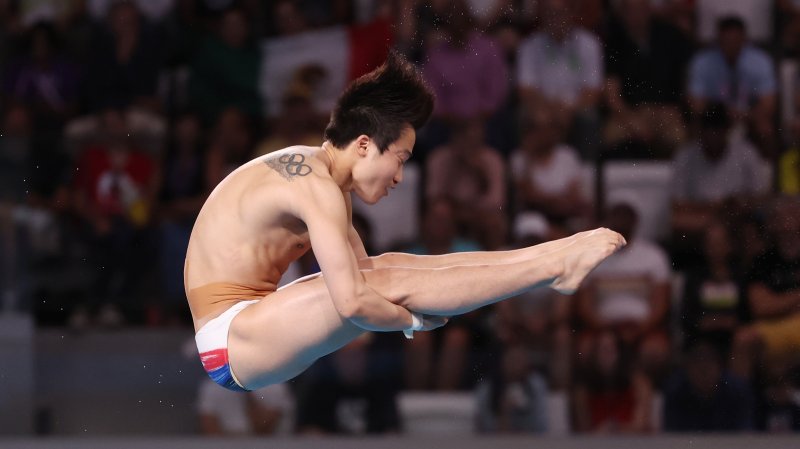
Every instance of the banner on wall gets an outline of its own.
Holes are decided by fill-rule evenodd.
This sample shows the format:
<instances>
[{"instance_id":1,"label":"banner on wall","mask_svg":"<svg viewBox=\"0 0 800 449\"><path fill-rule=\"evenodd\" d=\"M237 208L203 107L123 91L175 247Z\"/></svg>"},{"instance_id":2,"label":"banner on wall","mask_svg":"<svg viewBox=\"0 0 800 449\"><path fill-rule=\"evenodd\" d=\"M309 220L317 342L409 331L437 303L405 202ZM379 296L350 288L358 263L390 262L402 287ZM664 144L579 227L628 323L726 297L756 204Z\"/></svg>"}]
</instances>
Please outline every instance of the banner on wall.
<instances>
[{"instance_id":1,"label":"banner on wall","mask_svg":"<svg viewBox=\"0 0 800 449\"><path fill-rule=\"evenodd\" d=\"M280 113L283 95L291 88L299 90L298 83L307 87L316 110L322 113L329 112L344 89L350 81L380 65L385 59L392 42L391 22L381 19L364 25L338 26L305 32L297 35L266 39L261 43L262 59L259 87L264 103L265 115L274 116Z\"/></svg>"}]
</instances>

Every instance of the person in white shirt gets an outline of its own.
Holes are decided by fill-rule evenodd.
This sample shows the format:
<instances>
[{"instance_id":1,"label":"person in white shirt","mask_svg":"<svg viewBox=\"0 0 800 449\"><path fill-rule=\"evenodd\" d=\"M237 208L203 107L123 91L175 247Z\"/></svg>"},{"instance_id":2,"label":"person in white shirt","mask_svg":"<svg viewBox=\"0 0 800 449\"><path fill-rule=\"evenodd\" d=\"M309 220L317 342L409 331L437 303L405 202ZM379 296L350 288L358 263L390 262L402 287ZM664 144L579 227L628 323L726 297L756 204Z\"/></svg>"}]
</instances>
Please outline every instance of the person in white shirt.
<instances>
[{"instance_id":1,"label":"person in white shirt","mask_svg":"<svg viewBox=\"0 0 800 449\"><path fill-rule=\"evenodd\" d=\"M596 335L605 331L612 331L627 348L636 352L643 369L656 381L663 374L669 357L670 346L667 324L670 306L671 269L667 253L656 244L636 235L638 215L632 200L628 199L613 203L606 213L606 224L622 234L629 242L628 246L608 259L591 273L577 295L578 316L585 330L578 343L579 358L585 362L592 354Z\"/></svg>"},{"instance_id":2,"label":"person in white shirt","mask_svg":"<svg viewBox=\"0 0 800 449\"><path fill-rule=\"evenodd\" d=\"M511 154L509 166L514 185L516 221L525 219L533 214L546 221L549 231L549 238L557 238L582 227L592 212L591 202L584 195L584 181L580 158L576 150L563 142L563 130L559 127L555 117L543 110L538 110L523 122L521 146Z\"/></svg>"},{"instance_id":3,"label":"person in white shirt","mask_svg":"<svg viewBox=\"0 0 800 449\"><path fill-rule=\"evenodd\" d=\"M599 39L588 31L574 26L573 20L574 14L568 0L545 0L541 2L542 29L521 42L518 49L517 66L517 81L523 109L530 111L542 107L558 117L560 124L566 128L572 128L572 135L577 147L587 156L599 139L599 123L596 109L601 97L604 73L602 49ZM598 139L589 139L590 133L595 135Z\"/></svg>"}]
</instances>

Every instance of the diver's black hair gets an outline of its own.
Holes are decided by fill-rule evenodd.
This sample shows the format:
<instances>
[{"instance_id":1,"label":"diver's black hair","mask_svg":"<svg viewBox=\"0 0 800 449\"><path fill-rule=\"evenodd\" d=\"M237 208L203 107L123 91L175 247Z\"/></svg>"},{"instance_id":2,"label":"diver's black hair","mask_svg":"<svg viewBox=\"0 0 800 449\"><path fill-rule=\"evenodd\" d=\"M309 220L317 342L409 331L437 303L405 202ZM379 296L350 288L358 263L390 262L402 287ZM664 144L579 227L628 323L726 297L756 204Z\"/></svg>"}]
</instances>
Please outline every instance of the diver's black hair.
<instances>
[{"instance_id":1,"label":"diver's black hair","mask_svg":"<svg viewBox=\"0 0 800 449\"><path fill-rule=\"evenodd\" d=\"M324 138L339 148L343 148L363 133L373 139L381 152L385 151L389 145L399 138L402 130L409 125L415 129L420 129L428 120L433 109L434 95L414 66L393 50L383 65L353 81L339 98L331 114L330 120L324 132Z\"/></svg>"}]
</instances>

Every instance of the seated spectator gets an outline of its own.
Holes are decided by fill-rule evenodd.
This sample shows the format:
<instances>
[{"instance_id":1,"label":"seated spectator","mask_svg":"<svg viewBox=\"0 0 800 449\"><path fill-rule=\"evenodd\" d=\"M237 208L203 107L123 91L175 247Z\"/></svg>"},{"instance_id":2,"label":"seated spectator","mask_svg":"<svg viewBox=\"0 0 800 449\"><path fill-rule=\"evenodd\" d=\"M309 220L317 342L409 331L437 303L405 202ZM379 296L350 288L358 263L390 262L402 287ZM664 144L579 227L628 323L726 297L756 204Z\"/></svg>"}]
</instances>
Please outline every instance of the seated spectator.
<instances>
[{"instance_id":1,"label":"seated spectator","mask_svg":"<svg viewBox=\"0 0 800 449\"><path fill-rule=\"evenodd\" d=\"M426 200L430 201L446 196L454 205L457 224L470 237L478 241L486 250L496 250L507 243L506 191L507 187L505 162L498 151L484 143L484 121L477 116L457 122L453 127L450 140L444 145L435 149L428 158L424 180Z\"/></svg>"},{"instance_id":2,"label":"seated spectator","mask_svg":"<svg viewBox=\"0 0 800 449\"><path fill-rule=\"evenodd\" d=\"M94 112L107 107L124 108L135 105L153 111L161 110L156 95L159 70L163 61L163 48L153 30L144 24L140 12L135 3L127 1L113 3L109 10L106 27L92 40L93 49L88 72L87 85L91 94L90 105Z\"/></svg>"},{"instance_id":3,"label":"seated spectator","mask_svg":"<svg viewBox=\"0 0 800 449\"><path fill-rule=\"evenodd\" d=\"M764 367L759 384L761 386L755 409L756 421L756 429L770 433L779 433L783 434L800 431L800 402L797 398L797 392L800 388L800 381L798 364L796 356L794 359L787 359L782 362L771 361Z\"/></svg>"},{"instance_id":4,"label":"seated spectator","mask_svg":"<svg viewBox=\"0 0 800 449\"><path fill-rule=\"evenodd\" d=\"M60 17L58 18L56 23L59 30L61 45L68 56L77 63L82 65L86 63L90 58L92 47L91 43L94 37L98 20L91 16L87 2L67 2L67 6Z\"/></svg>"},{"instance_id":5,"label":"seated spectator","mask_svg":"<svg viewBox=\"0 0 800 449\"><path fill-rule=\"evenodd\" d=\"M735 258L734 245L729 229L719 221L711 221L705 231L703 245L703 262L692 268L686 273L682 303L681 318L685 341L690 343L696 340L702 340L713 344L722 356L729 354L733 334L741 326L749 321L749 311L742 272Z\"/></svg>"},{"instance_id":6,"label":"seated spectator","mask_svg":"<svg viewBox=\"0 0 800 449\"><path fill-rule=\"evenodd\" d=\"M655 17L649 0L620 0L616 5L605 48L607 74L606 93L610 116L604 130L604 144L612 151L608 156L635 157L656 157L669 158L675 149L685 141L686 133L680 110L684 91L683 87L685 70L691 55L691 43L673 26ZM624 144L635 147L625 151L620 147Z\"/></svg>"},{"instance_id":7,"label":"seated spectator","mask_svg":"<svg viewBox=\"0 0 800 449\"><path fill-rule=\"evenodd\" d=\"M512 153L510 159L510 170L514 182L515 210L518 220L532 213L538 214L544 217L550 230L557 236L565 236L582 228L591 215L591 204L584 194L584 180L580 158L576 151L561 140L563 134L555 118L544 110L538 110L526 120L521 128L522 134L521 147Z\"/></svg>"},{"instance_id":8,"label":"seated spectator","mask_svg":"<svg viewBox=\"0 0 800 449\"><path fill-rule=\"evenodd\" d=\"M52 130L59 131L64 122L77 110L79 79L78 68L61 54L55 29L50 24L38 23L28 31L25 45L24 56L14 63L9 64L4 71L3 95L11 101L23 103L30 106L35 128L40 132Z\"/></svg>"},{"instance_id":9,"label":"seated spectator","mask_svg":"<svg viewBox=\"0 0 800 449\"><path fill-rule=\"evenodd\" d=\"M402 427L397 398L403 375L401 349L404 339L396 333L379 332L365 334L330 356L315 363L308 372L301 375L296 384L297 398L297 432L304 434L329 433L398 433ZM365 216L354 211L353 226L361 237L367 254L373 254L372 226ZM310 271L320 271L314 260L314 267Z\"/></svg>"},{"instance_id":10,"label":"seated spectator","mask_svg":"<svg viewBox=\"0 0 800 449\"><path fill-rule=\"evenodd\" d=\"M111 132L106 126L109 114L119 117L127 133L135 137L136 143L143 150L153 155L161 153L166 139L167 121L162 115L134 106L124 108L109 106L95 113L77 117L66 123L64 130L65 145L70 152L77 153L86 145L90 145L98 139L103 139Z\"/></svg>"},{"instance_id":11,"label":"seated spectator","mask_svg":"<svg viewBox=\"0 0 800 449\"><path fill-rule=\"evenodd\" d=\"M733 227L733 235L735 235L737 244L735 245L737 265L738 272L744 275L746 279L749 274L756 265L757 261L766 253L769 248L765 221L767 214L764 209L768 209L770 200L765 200L762 205L749 212L738 217Z\"/></svg>"},{"instance_id":12,"label":"seated spectator","mask_svg":"<svg viewBox=\"0 0 800 449\"><path fill-rule=\"evenodd\" d=\"M630 201L623 200L611 205L606 214L606 226L622 234L628 242L627 246L608 258L588 276L578 291L576 299L579 320L587 331L579 340L577 351L581 358L590 357L593 341L598 333L610 332L631 352L644 371L655 382L659 381L665 370L669 358L670 344L667 328L670 305L670 291L671 271L667 255L658 245L636 235L638 216Z\"/></svg>"},{"instance_id":13,"label":"seated spectator","mask_svg":"<svg viewBox=\"0 0 800 449\"><path fill-rule=\"evenodd\" d=\"M668 382L664 392L664 430L670 432L723 432L746 431L754 428L754 397L751 388L738 377L726 370L722 355L714 343L704 341L702 338L691 342L681 367Z\"/></svg>"},{"instance_id":14,"label":"seated spectator","mask_svg":"<svg viewBox=\"0 0 800 449\"><path fill-rule=\"evenodd\" d=\"M25 29L19 9L19 5L15 2L8 1L0 2L0 63L5 64L12 54L16 44L22 39Z\"/></svg>"},{"instance_id":15,"label":"seated spectator","mask_svg":"<svg viewBox=\"0 0 800 449\"><path fill-rule=\"evenodd\" d=\"M792 103L793 117L787 131L790 143L789 147L780 156L778 163L778 173L779 189L781 193L789 195L800 195L800 144L800 112L800 75L793 80L794 97ZM798 18L798 25L800 28L800 18Z\"/></svg>"},{"instance_id":16,"label":"seated spectator","mask_svg":"<svg viewBox=\"0 0 800 449\"><path fill-rule=\"evenodd\" d=\"M198 382L195 409L199 423L199 431L203 436L226 437L281 436L285 436L293 431L295 404L294 395L288 383L275 384L258 390L245 392L235 392L222 388L205 375ZM182 353L193 361L198 358L196 344L193 338L185 342Z\"/></svg>"},{"instance_id":17,"label":"seated spectator","mask_svg":"<svg viewBox=\"0 0 800 449\"><path fill-rule=\"evenodd\" d=\"M571 355L570 351L572 340L571 312L573 307L571 298L550 289L535 289L521 294L514 298L500 302L493 306L492 330L500 345L504 347L522 346L530 353L537 368L541 370L551 391L564 391L571 385ZM527 247L550 240L551 232L544 221L529 217L519 221L515 226L515 241L513 247Z\"/></svg>"},{"instance_id":18,"label":"seated spectator","mask_svg":"<svg viewBox=\"0 0 800 449\"><path fill-rule=\"evenodd\" d=\"M294 145L318 146L322 143L324 126L321 122L319 115L314 111L310 93L311 87L301 80L297 79L290 86L284 96L281 114L271 120L270 131L266 137L257 145L254 156L260 156Z\"/></svg>"},{"instance_id":19,"label":"seated spectator","mask_svg":"<svg viewBox=\"0 0 800 449\"><path fill-rule=\"evenodd\" d=\"M170 137L160 175L159 204L157 209L159 241L159 263L162 292L158 304L153 304L148 319L151 325L162 321L171 322L187 316L183 275L186 250L194 222L211 188L207 183L204 150L205 141L199 117L191 113L184 113L177 118Z\"/></svg>"},{"instance_id":20,"label":"seated spectator","mask_svg":"<svg viewBox=\"0 0 800 449\"><path fill-rule=\"evenodd\" d=\"M400 360L396 356L401 337L392 333L366 333L341 349L331 357L322 358L298 378L296 383L297 399L297 432L301 434L330 434L334 433L353 434L367 433L371 434L398 433L402 427L397 400L401 378Z\"/></svg>"},{"instance_id":21,"label":"seated spectator","mask_svg":"<svg viewBox=\"0 0 800 449\"><path fill-rule=\"evenodd\" d=\"M4 113L0 127L3 131L0 137L0 255L0 290L11 303L6 303L12 310L24 305L20 302L25 301L23 289L28 280L26 274L30 271L24 261L30 258L18 218L20 210L28 201L28 186L25 180L29 177L31 137L31 120L27 109L20 105L14 105Z\"/></svg>"},{"instance_id":22,"label":"seated spectator","mask_svg":"<svg viewBox=\"0 0 800 449\"><path fill-rule=\"evenodd\" d=\"M252 120L261 116L261 103L257 83L260 66L260 57L257 47L251 39L248 20L243 9L232 5L221 15L216 25L216 34L205 38L195 54L190 67L189 90L192 107L198 111L205 124L215 123L219 116L226 108L233 107L238 108Z\"/></svg>"},{"instance_id":23,"label":"seated spectator","mask_svg":"<svg viewBox=\"0 0 800 449\"><path fill-rule=\"evenodd\" d=\"M683 34L684 38L693 41L697 39L695 30L696 14L696 2L692 2L677 0L657 0L650 3L656 16L671 24Z\"/></svg>"},{"instance_id":24,"label":"seated spectator","mask_svg":"<svg viewBox=\"0 0 800 449\"><path fill-rule=\"evenodd\" d=\"M697 39L702 42L712 42L715 36L716 26L721 19L732 16L739 17L744 23L752 40L760 45L773 45L775 37L773 14L775 1L765 2L761 0L702 0L693 2L692 6L695 10L695 22L694 26ZM676 3L687 3L681 0L672 1Z\"/></svg>"},{"instance_id":25,"label":"seated spectator","mask_svg":"<svg viewBox=\"0 0 800 449\"><path fill-rule=\"evenodd\" d=\"M14 105L5 110L0 128L3 130L0 136L0 203L13 204L21 204L25 202L27 189L26 182L32 157L31 152L31 143L33 128L31 116L27 108L22 105Z\"/></svg>"},{"instance_id":26,"label":"seated spectator","mask_svg":"<svg viewBox=\"0 0 800 449\"><path fill-rule=\"evenodd\" d=\"M497 112L506 98L508 87L506 62L496 48L495 42L489 37L477 30L474 25L475 20L471 13L466 0L458 0L449 4L436 31L443 34L442 38L432 42L422 68L425 79L433 90L437 99L431 121L420 133L419 144L431 148L446 142L447 125L454 120L461 120L473 117L480 117L485 120ZM491 70L484 69L491 66Z\"/></svg>"},{"instance_id":27,"label":"seated spectator","mask_svg":"<svg viewBox=\"0 0 800 449\"><path fill-rule=\"evenodd\" d=\"M717 28L717 45L696 54L690 64L688 84L689 104L694 115L701 115L711 103L719 102L725 105L736 123L740 123L750 130L750 135L764 155L770 155L776 138L776 131L773 123L777 106L776 81L772 60L768 54L748 42L745 24L738 16L720 18Z\"/></svg>"},{"instance_id":28,"label":"seated spectator","mask_svg":"<svg viewBox=\"0 0 800 449\"><path fill-rule=\"evenodd\" d=\"M248 117L238 109L231 107L221 112L209 137L209 147L206 153L206 182L212 189L229 174L241 165L250 160L253 150L252 131Z\"/></svg>"},{"instance_id":29,"label":"seated spectator","mask_svg":"<svg viewBox=\"0 0 800 449\"><path fill-rule=\"evenodd\" d=\"M736 332L732 354L732 369L758 386L760 394L757 402L756 425L758 429L773 432L784 432L790 430L800 430L800 407L792 397L792 392L797 390L797 374L800 367L800 361L797 356L800 345L798 329L800 294L800 220L800 201L795 197L784 197L773 200L769 214L768 226L770 241L769 250L753 263L753 269L749 277L748 293L754 322Z\"/></svg>"},{"instance_id":30,"label":"seated spectator","mask_svg":"<svg viewBox=\"0 0 800 449\"><path fill-rule=\"evenodd\" d=\"M785 56L796 58L800 53L800 3L795 0L775 0L776 16L778 20L777 39L779 43L779 48L783 51Z\"/></svg>"},{"instance_id":31,"label":"seated spectator","mask_svg":"<svg viewBox=\"0 0 800 449\"><path fill-rule=\"evenodd\" d=\"M643 433L651 431L654 425L652 414L653 388L648 378L636 366L631 355L626 352L622 343L612 332L605 331L598 334L588 363L578 372L572 400L575 419L575 431L582 433L607 434L634 433Z\"/></svg>"},{"instance_id":32,"label":"seated spectator","mask_svg":"<svg viewBox=\"0 0 800 449\"><path fill-rule=\"evenodd\" d=\"M142 311L142 305L131 301L142 293L141 288L145 287L140 281L155 258L149 227L158 183L157 172L159 168L156 160L147 153L139 150L129 138L122 115L119 111L107 110L103 117L108 136L87 146L78 156L72 185L75 211L85 227L85 238L90 251L89 261L96 267L95 285L91 294L89 310L85 307L78 308L72 318L72 324L79 327L87 324L88 313L97 312L99 321L109 325L119 324L123 318L122 309L135 319Z\"/></svg>"},{"instance_id":33,"label":"seated spectator","mask_svg":"<svg viewBox=\"0 0 800 449\"><path fill-rule=\"evenodd\" d=\"M771 172L770 166L761 159L753 147L743 140L729 138L730 122L726 106L717 103L710 105L701 116L699 141L688 145L679 151L674 158L673 183L671 195L671 218L673 259L681 268L698 256L697 250L702 232L713 217L736 216L751 209L754 200L766 194L770 186Z\"/></svg>"},{"instance_id":34,"label":"seated spectator","mask_svg":"<svg viewBox=\"0 0 800 449\"><path fill-rule=\"evenodd\" d=\"M796 148L791 148L782 154L778 164L779 174L779 178L780 192L787 195L800 195L800 149Z\"/></svg>"},{"instance_id":35,"label":"seated spectator","mask_svg":"<svg viewBox=\"0 0 800 449\"><path fill-rule=\"evenodd\" d=\"M199 389L197 403L197 411L200 422L200 433L206 436L249 436L286 435L291 431L291 423L293 408L293 400L287 384L275 384L259 390L244 393L234 392L221 388L209 379L203 377Z\"/></svg>"},{"instance_id":36,"label":"seated spectator","mask_svg":"<svg viewBox=\"0 0 800 449\"><path fill-rule=\"evenodd\" d=\"M427 389L432 387L443 390L452 390L461 386L466 367L469 347L475 334L478 319L483 312L477 311L451 319L447 328L435 333L417 333L414 338L405 343L405 359L406 387L412 389ZM482 248L477 242L460 234L457 227L454 205L444 198L430 200L422 217L419 241L409 247L406 251L413 254L426 255L435 255L456 252L478 251Z\"/></svg>"},{"instance_id":37,"label":"seated spectator","mask_svg":"<svg viewBox=\"0 0 800 449\"><path fill-rule=\"evenodd\" d=\"M572 2L565 0L547 0L539 3L542 19L542 28L520 43L517 60L517 78L522 109L527 112L541 107L557 117L561 126L570 130L570 140L585 159L593 156L599 141L599 120L597 116L597 108L601 95L604 72L601 45L598 38L589 32L574 26L573 19L577 14L572 9Z\"/></svg>"},{"instance_id":38,"label":"seated spectator","mask_svg":"<svg viewBox=\"0 0 800 449\"><path fill-rule=\"evenodd\" d=\"M29 109L20 103L11 104L5 111L0 122L0 224L0 289L5 296L6 308L35 313L36 324L64 324L64 307L72 307L77 291L85 287L82 275L87 272L78 262L85 254L68 231L69 226L73 221L70 214L71 206L68 184L74 170L71 160L49 136L45 139L35 130ZM30 301L34 297L46 297L47 301Z\"/></svg>"},{"instance_id":39,"label":"seated spectator","mask_svg":"<svg viewBox=\"0 0 800 449\"><path fill-rule=\"evenodd\" d=\"M749 277L748 295L754 323L737 331L734 340L732 369L745 379L754 379L756 366L766 366L765 370L773 370L775 366L797 363L797 355L800 350L800 200L793 198L780 198L772 202L769 224L771 243L769 251L756 261Z\"/></svg>"},{"instance_id":40,"label":"seated spectator","mask_svg":"<svg viewBox=\"0 0 800 449\"><path fill-rule=\"evenodd\" d=\"M505 347L502 351L500 366L489 378L479 383L476 389L477 411L477 431L481 433L544 433L547 429L547 401L548 389L545 377L536 370L531 355L524 345Z\"/></svg>"}]
</instances>

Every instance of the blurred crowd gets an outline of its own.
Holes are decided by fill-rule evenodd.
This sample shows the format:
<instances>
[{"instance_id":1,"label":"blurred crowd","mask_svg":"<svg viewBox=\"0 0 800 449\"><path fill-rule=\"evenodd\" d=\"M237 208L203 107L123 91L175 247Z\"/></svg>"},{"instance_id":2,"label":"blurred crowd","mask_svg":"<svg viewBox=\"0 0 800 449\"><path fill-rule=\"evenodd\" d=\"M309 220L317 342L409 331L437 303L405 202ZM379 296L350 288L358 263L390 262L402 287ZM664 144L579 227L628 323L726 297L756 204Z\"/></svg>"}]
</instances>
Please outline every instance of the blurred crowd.
<instances>
[{"instance_id":1,"label":"blurred crowd","mask_svg":"<svg viewBox=\"0 0 800 449\"><path fill-rule=\"evenodd\" d=\"M727 0L0 0L0 301L3 309L33 313L39 326L65 326L78 331L126 326L187 326L191 324L183 289L182 268L192 223L210 190L239 164L292 144L320 145L331 105L348 82L378 66L392 48L416 63L437 96L433 119L417 134L409 203L385 199L413 222L413 229L392 230L373 215L357 212L353 219L372 254L392 250L422 254L515 248L543 242L601 225L622 232L629 244L594 271L574 297L540 289L452 320L445 328L404 341L399 333L368 335L322 361L290 385L234 398L202 386L198 402L205 432L275 432L288 412L297 432L400 432L403 426L396 401L400 391L475 391L477 429L483 432L552 432L555 425L574 433L648 433L664 431L792 431L800 429L800 74L800 0ZM311 253L291 269L298 276L317 269Z\"/></svg>"}]
</instances>

